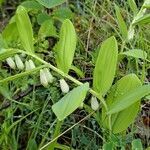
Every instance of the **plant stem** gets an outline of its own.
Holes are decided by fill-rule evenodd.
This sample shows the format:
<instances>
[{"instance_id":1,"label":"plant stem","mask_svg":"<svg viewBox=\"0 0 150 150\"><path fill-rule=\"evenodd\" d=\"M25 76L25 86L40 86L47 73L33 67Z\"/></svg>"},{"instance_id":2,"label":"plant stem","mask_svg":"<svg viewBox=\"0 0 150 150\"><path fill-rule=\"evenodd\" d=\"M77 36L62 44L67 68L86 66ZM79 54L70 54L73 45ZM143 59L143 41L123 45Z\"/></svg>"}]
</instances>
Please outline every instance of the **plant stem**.
<instances>
[{"instance_id":1,"label":"plant stem","mask_svg":"<svg viewBox=\"0 0 150 150\"><path fill-rule=\"evenodd\" d=\"M18 53L24 53L31 56L32 57L36 59L47 66L48 67L62 76L68 79L78 85L82 85L84 83L81 82L69 75L64 73L64 72L54 66L40 58L34 54L32 53L27 52L22 50L18 50ZM98 93L92 89L90 87L89 91L92 95L96 96L102 103L104 106L107 112L107 109L108 111L107 105L104 99L100 93Z\"/></svg>"},{"instance_id":2,"label":"plant stem","mask_svg":"<svg viewBox=\"0 0 150 150\"><path fill-rule=\"evenodd\" d=\"M125 43L125 39L124 41L123 39L121 47L121 51L120 52L122 53L124 49L126 41Z\"/></svg>"},{"instance_id":3,"label":"plant stem","mask_svg":"<svg viewBox=\"0 0 150 150\"><path fill-rule=\"evenodd\" d=\"M112 128L111 119L111 115L108 116L109 126L109 131L111 137L112 132Z\"/></svg>"}]
</instances>

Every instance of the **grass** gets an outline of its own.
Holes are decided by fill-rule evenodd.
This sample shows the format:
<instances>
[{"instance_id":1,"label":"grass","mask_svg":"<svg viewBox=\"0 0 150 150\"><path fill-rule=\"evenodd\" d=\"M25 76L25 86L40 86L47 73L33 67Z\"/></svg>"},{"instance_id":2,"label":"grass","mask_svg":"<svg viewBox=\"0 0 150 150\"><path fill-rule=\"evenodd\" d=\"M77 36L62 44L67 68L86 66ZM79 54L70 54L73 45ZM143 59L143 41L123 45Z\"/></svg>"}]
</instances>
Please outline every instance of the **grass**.
<instances>
[{"instance_id":1,"label":"grass","mask_svg":"<svg viewBox=\"0 0 150 150\"><path fill-rule=\"evenodd\" d=\"M119 149L123 147L130 150L133 139L141 138L144 149L148 148L149 144L143 137L150 138L145 133L141 135L138 129L139 123L135 120L123 134L111 134L103 127L101 119L96 116L100 116L100 112L98 110L93 116L93 112L90 107L90 94L88 94L85 100L84 109L78 109L66 118L62 123L58 121L51 108L53 104L59 101L64 95L60 89L58 80L62 77L54 70L50 72L55 76L54 82L45 89L40 83L38 74L33 74L19 78L15 78L15 80L8 83L1 84L0 91L4 95L0 95L0 149L5 150L14 150L21 149L34 150L43 148L50 144L49 149L53 149L54 145L57 149L96 150L101 149L105 143L112 143ZM65 5L72 10L73 14L72 21L76 30L78 38L78 42L75 55L73 62L73 65L80 69L85 77L82 77L73 70L70 70L67 82L72 90L76 86L75 83L81 84L77 81L78 80L82 82L88 81L92 87L93 73L94 67L97 59L99 50L98 48L104 40L113 35L115 36L118 42L119 52L131 49L141 49L147 52L147 60L150 60L149 24L143 26L136 30L133 42L124 41L118 27L114 6L114 3L108 0L101 1L95 0L78 0L76 1L69 1L65 4L52 9L51 10L45 9L45 11L50 13L56 9ZM130 73L135 73L144 84L150 81L150 66L148 61L140 59L134 59L130 57L124 58L119 57L114 83L122 77ZM48 37L44 39L39 39L38 34L38 30L40 26L37 22L37 16L39 12L31 11L29 14L31 19L35 37L35 47L37 55L46 61L56 66L55 59L55 55L52 49L58 39L57 37ZM10 18L14 15L18 5L23 2L20 0L18 1L5 1L1 7L0 30L3 31L4 27L8 23ZM134 17L126 1L115 0L115 2L121 9L121 13L128 27L132 21ZM5 61L0 62L0 79L4 79L8 77L12 78L12 76L22 72L18 70L11 70ZM14 47L22 50L22 46L17 40L13 43L9 42L9 47ZM60 27L60 23L57 19L55 23L58 31ZM140 8L144 1L137 1L138 8ZM138 120L143 121L143 119L139 112ZM142 103L147 104L150 103L144 98ZM41 62L35 60L36 65L41 65ZM143 123L141 128L147 128L147 126ZM27 56L21 58L24 60L31 57ZM0 46L2 44L0 40ZM77 80L71 78L73 77Z\"/></svg>"}]
</instances>

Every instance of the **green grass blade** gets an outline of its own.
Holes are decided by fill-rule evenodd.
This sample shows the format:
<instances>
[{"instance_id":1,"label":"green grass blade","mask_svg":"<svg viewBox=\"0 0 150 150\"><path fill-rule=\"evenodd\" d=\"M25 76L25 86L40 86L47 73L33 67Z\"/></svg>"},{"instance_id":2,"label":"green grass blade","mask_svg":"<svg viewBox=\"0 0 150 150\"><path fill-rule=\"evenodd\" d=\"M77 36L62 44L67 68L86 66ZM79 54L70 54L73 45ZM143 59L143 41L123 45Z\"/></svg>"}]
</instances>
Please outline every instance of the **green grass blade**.
<instances>
[{"instance_id":1,"label":"green grass blade","mask_svg":"<svg viewBox=\"0 0 150 150\"><path fill-rule=\"evenodd\" d=\"M123 38L126 39L127 39L128 35L128 32L126 24L121 14L120 9L116 4L115 7L115 8L117 20L120 32L121 33Z\"/></svg>"},{"instance_id":2,"label":"green grass blade","mask_svg":"<svg viewBox=\"0 0 150 150\"><path fill-rule=\"evenodd\" d=\"M138 12L138 9L136 4L134 0L128 0L128 3L130 7L134 14L134 16L136 16Z\"/></svg>"}]
</instances>

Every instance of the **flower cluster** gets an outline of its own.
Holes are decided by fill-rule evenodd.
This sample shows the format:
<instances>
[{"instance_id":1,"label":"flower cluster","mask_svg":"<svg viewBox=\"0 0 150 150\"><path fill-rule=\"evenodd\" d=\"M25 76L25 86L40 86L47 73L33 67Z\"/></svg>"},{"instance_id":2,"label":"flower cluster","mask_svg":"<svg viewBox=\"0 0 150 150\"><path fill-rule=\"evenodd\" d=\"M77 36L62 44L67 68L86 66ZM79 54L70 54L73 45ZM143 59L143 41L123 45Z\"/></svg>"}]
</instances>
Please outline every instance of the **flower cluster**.
<instances>
[{"instance_id":1,"label":"flower cluster","mask_svg":"<svg viewBox=\"0 0 150 150\"><path fill-rule=\"evenodd\" d=\"M10 68L14 69L18 68L20 70L26 69L24 70L28 71L36 68L36 67L34 63L31 59L25 61L25 65L23 62L21 58L17 53L14 57L10 57L6 59L7 64L11 67ZM43 68L45 69L41 69L40 72L40 80L41 84L45 87L47 87L49 83L52 83L54 78L50 72L48 68ZM69 86L65 80L64 79L60 79L59 81L60 83L60 87L62 92L64 93L68 93L69 91Z\"/></svg>"}]
</instances>

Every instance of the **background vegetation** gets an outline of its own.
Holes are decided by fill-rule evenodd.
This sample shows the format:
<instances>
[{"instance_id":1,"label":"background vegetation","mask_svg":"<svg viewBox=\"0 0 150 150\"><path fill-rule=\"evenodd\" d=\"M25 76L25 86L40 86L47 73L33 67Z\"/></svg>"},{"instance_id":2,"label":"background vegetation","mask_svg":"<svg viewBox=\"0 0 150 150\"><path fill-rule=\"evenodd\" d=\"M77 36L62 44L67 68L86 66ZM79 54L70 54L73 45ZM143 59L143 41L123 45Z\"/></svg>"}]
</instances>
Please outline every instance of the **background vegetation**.
<instances>
[{"instance_id":1,"label":"background vegetation","mask_svg":"<svg viewBox=\"0 0 150 150\"><path fill-rule=\"evenodd\" d=\"M100 82L96 74L93 75L97 61L103 59L105 55L99 56L100 48L109 37L108 46L109 44L112 51L115 46L114 37L117 42L118 48L118 59L116 67L114 59L114 67L109 66L110 73L113 77L113 86L119 80L127 75L134 75L131 77L138 81L143 85L149 85L150 77L150 25L149 27L150 18L149 11L150 1L147 0L147 5L144 5L146 12L144 12L144 18L136 18L136 16L143 7L144 1L136 0L136 6L133 0L115 0L111 1L107 0L67 0L59 5L52 5L50 1L34 0L29 1L21 0L0 0L0 69L0 149L5 150L9 150L25 149L29 150L44 149L74 149L78 150L119 149L148 149L150 136L149 132L150 120L149 111L150 105L149 86L146 87L146 94L139 98L141 101L140 108L135 120L131 122L129 127L121 133L117 132L124 122L129 116L124 116L125 120L119 120L120 127L117 126L116 133L108 131L108 120L102 119L99 116L105 117L105 111L102 104L99 100L100 105L97 112L91 109L91 94L88 93L84 101L84 105L74 111L63 121L58 122L57 116L51 107L67 94L62 93L59 82L63 75L71 90L81 83L89 82L91 88L94 80L95 84ZM63 70L63 60L59 60L60 57L56 55L58 50L62 48L61 36L62 23L69 28L72 28L67 32L72 35L68 38L73 39L72 43L76 43L74 32L71 25L73 24L77 35L77 42L76 47L69 45L69 49L76 49L71 67ZM37 67L30 71L25 72L17 66L14 70L6 61L6 57L12 57L16 54L15 49L26 50L26 54L22 53L19 56L24 63L28 60L32 59ZM54 77L53 82L45 87L41 84L39 70L46 67L51 68L51 73ZM33 33L30 30L30 24L25 24L25 32L23 31L24 27L23 21L25 21L26 16L21 12L22 6L29 16L32 25ZM107 87L102 90L105 99L112 99L116 96L110 97L117 91L111 91ZM129 92L131 91L129 83L132 85L137 84L136 81L131 83L130 80L124 80L120 86ZM103 78L109 79L106 72L110 57L115 59L110 50L110 55L103 67ZM33 55L27 55L34 50L40 60L31 57ZM58 67L53 69L45 63L46 62ZM72 55L67 51L65 60ZM57 142L52 140L59 135ZM73 22L68 25L67 23L68 19ZM63 108L59 107L61 116L61 111ZM49 143L48 147L42 147ZM16 29L16 24L20 30ZM34 41L32 38L32 33L34 36ZM69 78L66 74L70 74ZM20 17L23 20L19 21ZM115 75L112 74L115 70ZM113 66L112 62L109 64ZM44 65L42 64L44 59Z\"/></svg>"}]
</instances>

